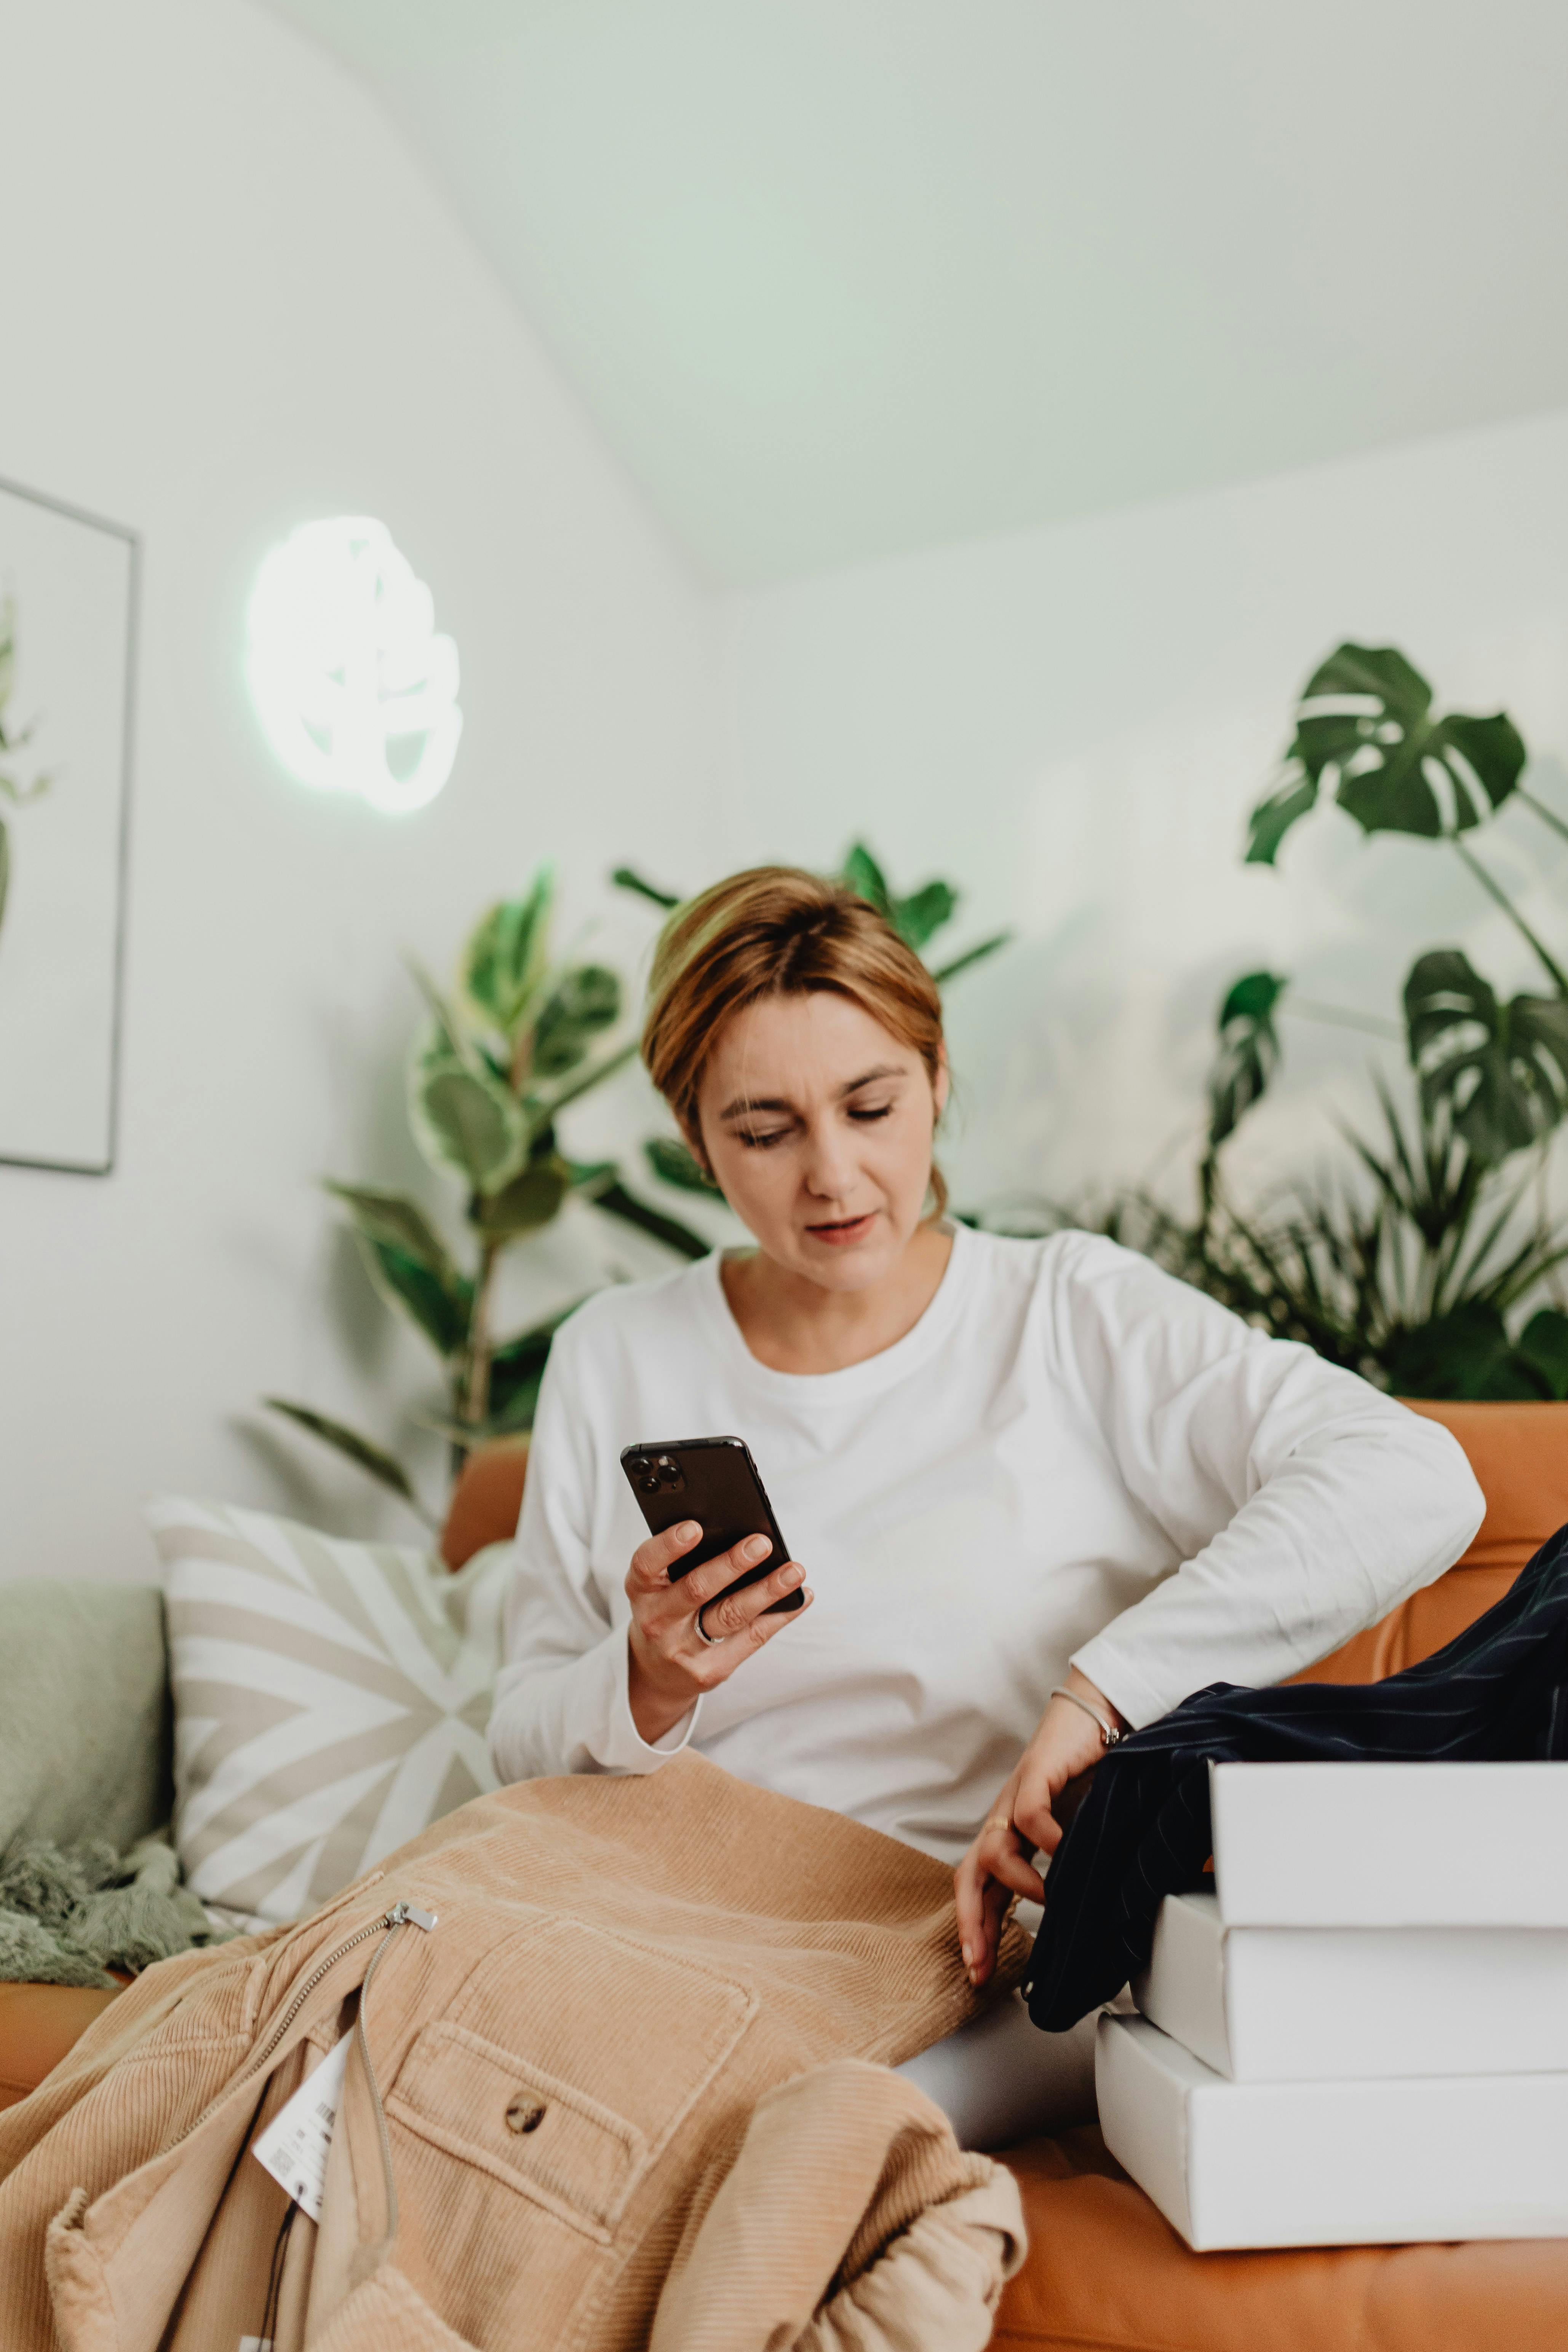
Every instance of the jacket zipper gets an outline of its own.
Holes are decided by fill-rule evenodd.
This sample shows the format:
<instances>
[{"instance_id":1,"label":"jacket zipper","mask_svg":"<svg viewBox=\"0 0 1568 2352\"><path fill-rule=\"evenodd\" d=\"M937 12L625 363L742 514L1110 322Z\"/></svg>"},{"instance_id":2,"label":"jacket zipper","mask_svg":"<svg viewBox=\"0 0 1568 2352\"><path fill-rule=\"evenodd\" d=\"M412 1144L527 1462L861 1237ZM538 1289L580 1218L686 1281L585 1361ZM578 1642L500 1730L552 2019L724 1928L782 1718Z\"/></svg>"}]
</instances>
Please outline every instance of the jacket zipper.
<instances>
[{"instance_id":1,"label":"jacket zipper","mask_svg":"<svg viewBox=\"0 0 1568 2352\"><path fill-rule=\"evenodd\" d=\"M284 2037L311 1993L343 1957L369 1937L395 1931L410 1923L429 1931L437 1924L437 1916L402 1899L342 1941L313 1969L290 2000L279 2021L242 2074L217 2094L198 2117L161 2152L167 2154L196 2132L226 2097L263 2066ZM372 2073L371 2083L380 2121L379 2090Z\"/></svg>"}]
</instances>

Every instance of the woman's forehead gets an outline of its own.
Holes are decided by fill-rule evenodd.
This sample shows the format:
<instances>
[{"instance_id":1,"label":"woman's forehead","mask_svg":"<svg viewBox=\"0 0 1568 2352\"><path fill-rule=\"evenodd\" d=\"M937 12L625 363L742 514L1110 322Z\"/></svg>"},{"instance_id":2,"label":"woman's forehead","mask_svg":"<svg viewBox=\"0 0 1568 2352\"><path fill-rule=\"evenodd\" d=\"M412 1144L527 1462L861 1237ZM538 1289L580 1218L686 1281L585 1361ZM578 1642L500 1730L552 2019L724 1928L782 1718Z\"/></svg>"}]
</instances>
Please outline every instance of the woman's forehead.
<instances>
[{"instance_id":1,"label":"woman's forehead","mask_svg":"<svg viewBox=\"0 0 1568 2352\"><path fill-rule=\"evenodd\" d=\"M726 1097L741 1089L749 1099L836 1093L873 1073L900 1073L917 1066L919 1057L855 1001L836 992L815 991L760 998L723 1024L708 1062L702 1092L721 1091Z\"/></svg>"}]
</instances>

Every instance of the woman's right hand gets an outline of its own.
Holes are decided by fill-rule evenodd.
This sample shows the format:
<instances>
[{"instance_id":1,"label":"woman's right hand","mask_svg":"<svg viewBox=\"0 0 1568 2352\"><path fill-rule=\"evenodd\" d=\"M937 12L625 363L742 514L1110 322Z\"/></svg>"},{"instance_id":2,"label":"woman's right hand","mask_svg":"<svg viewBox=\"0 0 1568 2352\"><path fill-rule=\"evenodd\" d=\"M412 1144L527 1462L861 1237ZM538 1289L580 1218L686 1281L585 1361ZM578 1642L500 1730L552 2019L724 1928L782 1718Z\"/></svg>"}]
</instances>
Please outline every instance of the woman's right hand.
<instances>
[{"instance_id":1,"label":"woman's right hand","mask_svg":"<svg viewBox=\"0 0 1568 2352\"><path fill-rule=\"evenodd\" d=\"M681 1578L672 1579L668 1570L701 1539L699 1524L689 1520L645 1541L634 1554L625 1585L632 1607L628 1691L634 1724L644 1741L653 1745L680 1721L700 1694L721 1684L766 1642L802 1614L814 1597L805 1590L803 1610L767 1615L773 1604L803 1583L804 1570L789 1561L742 1591L718 1600L737 1579L765 1559L772 1547L767 1537L752 1536ZM702 1613L707 1640L697 1631L698 1613Z\"/></svg>"}]
</instances>

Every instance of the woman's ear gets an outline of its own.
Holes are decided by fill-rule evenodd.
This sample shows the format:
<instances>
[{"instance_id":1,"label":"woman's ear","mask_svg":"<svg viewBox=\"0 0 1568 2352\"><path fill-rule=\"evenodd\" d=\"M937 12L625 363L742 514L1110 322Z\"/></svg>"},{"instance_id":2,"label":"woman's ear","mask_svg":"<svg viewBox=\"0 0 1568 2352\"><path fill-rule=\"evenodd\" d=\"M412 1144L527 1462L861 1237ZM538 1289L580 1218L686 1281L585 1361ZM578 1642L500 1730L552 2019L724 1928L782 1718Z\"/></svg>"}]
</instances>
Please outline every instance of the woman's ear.
<instances>
[{"instance_id":1,"label":"woman's ear","mask_svg":"<svg viewBox=\"0 0 1568 2352\"><path fill-rule=\"evenodd\" d=\"M703 1144L700 1128L695 1122L678 1116L677 1122L684 1141L705 1178L717 1188L717 1181Z\"/></svg>"},{"instance_id":2,"label":"woman's ear","mask_svg":"<svg viewBox=\"0 0 1568 2352\"><path fill-rule=\"evenodd\" d=\"M947 1049L944 1040L939 1050L939 1064L932 1084L932 1092L936 1117L939 1121L948 1102L951 1088L951 1074Z\"/></svg>"}]
</instances>

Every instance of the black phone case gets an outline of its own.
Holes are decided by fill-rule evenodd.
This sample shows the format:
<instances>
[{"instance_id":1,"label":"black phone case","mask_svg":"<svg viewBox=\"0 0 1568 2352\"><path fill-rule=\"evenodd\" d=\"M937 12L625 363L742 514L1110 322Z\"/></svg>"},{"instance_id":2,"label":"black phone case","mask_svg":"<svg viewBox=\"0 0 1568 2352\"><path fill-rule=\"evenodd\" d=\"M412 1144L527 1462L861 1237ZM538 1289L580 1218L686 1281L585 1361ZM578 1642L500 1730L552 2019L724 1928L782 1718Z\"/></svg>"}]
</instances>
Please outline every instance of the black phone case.
<instances>
[{"instance_id":1,"label":"black phone case","mask_svg":"<svg viewBox=\"0 0 1568 2352\"><path fill-rule=\"evenodd\" d=\"M724 1589L735 1591L763 1579L791 1558L747 1445L735 1435L707 1438L635 1444L621 1450L620 1464L650 1533L660 1533L689 1517L704 1530L698 1545L669 1570L675 1581L751 1535L767 1535L773 1548L766 1559ZM767 1613L795 1611L803 1605L804 1593L798 1587L772 1606Z\"/></svg>"}]
</instances>

